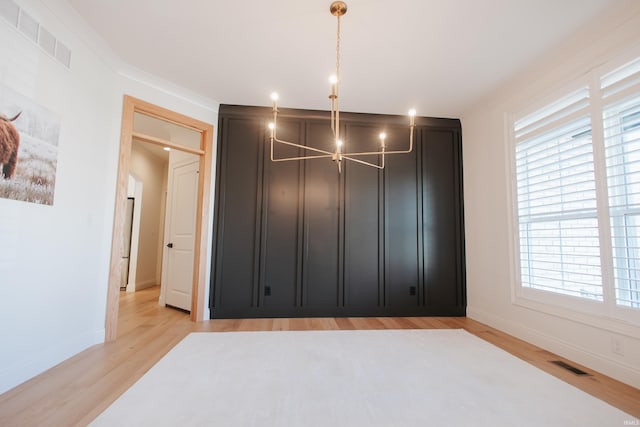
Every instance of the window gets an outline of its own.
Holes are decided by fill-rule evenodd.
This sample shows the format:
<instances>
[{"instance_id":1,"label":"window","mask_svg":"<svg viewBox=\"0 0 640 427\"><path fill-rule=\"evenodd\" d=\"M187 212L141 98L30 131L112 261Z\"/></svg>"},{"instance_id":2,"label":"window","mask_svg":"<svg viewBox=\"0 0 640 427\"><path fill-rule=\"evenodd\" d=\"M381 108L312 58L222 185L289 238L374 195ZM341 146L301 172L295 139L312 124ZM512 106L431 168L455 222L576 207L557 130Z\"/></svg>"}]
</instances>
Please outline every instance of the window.
<instances>
[{"instance_id":1,"label":"window","mask_svg":"<svg viewBox=\"0 0 640 427\"><path fill-rule=\"evenodd\" d=\"M541 108L516 118L512 123L515 161L515 191L517 199L520 286L553 295L561 294L619 309L640 309L640 58L603 75L592 72L592 83L572 91Z\"/></svg>"},{"instance_id":2,"label":"window","mask_svg":"<svg viewBox=\"0 0 640 427\"><path fill-rule=\"evenodd\" d=\"M604 106L602 114L606 163L609 212L611 227L615 297L618 305L640 309L640 87L640 59L639 59L601 78L601 88Z\"/></svg>"},{"instance_id":3,"label":"window","mask_svg":"<svg viewBox=\"0 0 640 427\"><path fill-rule=\"evenodd\" d=\"M589 115L588 88L583 88L554 104L515 122L516 140L516 167L520 245L521 286L603 301L601 269L599 254L599 240L591 124Z\"/></svg>"}]
</instances>

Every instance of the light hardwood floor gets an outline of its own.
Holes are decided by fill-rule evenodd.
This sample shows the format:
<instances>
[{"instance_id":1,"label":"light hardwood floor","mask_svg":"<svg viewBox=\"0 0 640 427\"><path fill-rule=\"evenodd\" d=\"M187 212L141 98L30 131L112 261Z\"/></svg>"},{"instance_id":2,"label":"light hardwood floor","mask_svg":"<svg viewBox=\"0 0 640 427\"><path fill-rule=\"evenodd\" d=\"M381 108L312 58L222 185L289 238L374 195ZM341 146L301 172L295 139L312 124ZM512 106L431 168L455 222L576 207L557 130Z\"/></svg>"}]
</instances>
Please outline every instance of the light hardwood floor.
<instances>
[{"instance_id":1,"label":"light hardwood floor","mask_svg":"<svg viewBox=\"0 0 640 427\"><path fill-rule=\"evenodd\" d=\"M131 294L121 293L118 339L114 342L94 346L6 393L0 396L0 426L64 426L85 425L90 422L136 381L187 334L194 331L307 330L358 329L403 329L462 328L590 394L603 400L640 419L640 391L480 323L466 318L342 318L266 319L218 320L196 323L190 322L188 314L159 306L157 302L159 293L158 286ZM592 374L587 377L579 377L549 362L552 360L563 360Z\"/></svg>"}]
</instances>

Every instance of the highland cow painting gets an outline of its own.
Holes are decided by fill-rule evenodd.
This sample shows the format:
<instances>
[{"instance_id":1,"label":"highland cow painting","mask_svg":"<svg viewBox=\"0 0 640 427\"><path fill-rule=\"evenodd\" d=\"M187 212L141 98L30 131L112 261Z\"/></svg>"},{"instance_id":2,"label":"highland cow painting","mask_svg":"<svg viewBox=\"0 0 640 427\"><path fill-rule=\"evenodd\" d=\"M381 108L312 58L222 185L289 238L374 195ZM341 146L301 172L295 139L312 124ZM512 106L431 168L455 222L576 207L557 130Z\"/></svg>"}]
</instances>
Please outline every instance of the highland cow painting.
<instances>
[{"instance_id":1,"label":"highland cow painting","mask_svg":"<svg viewBox=\"0 0 640 427\"><path fill-rule=\"evenodd\" d=\"M53 205L60 129L60 120L59 116L5 85L0 85L0 197L45 205Z\"/></svg>"}]
</instances>

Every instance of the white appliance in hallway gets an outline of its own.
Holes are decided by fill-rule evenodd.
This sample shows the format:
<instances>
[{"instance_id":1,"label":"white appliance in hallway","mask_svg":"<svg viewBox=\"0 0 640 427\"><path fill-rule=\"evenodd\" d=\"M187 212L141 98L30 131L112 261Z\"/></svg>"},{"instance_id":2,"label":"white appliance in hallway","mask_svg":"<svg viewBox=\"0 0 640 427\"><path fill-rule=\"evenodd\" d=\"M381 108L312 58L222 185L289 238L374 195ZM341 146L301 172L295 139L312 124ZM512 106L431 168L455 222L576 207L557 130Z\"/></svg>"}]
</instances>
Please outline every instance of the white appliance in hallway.
<instances>
[{"instance_id":1,"label":"white appliance in hallway","mask_svg":"<svg viewBox=\"0 0 640 427\"><path fill-rule=\"evenodd\" d=\"M121 279L120 286L121 290L125 290L128 283L128 281L130 262L131 242L133 225L134 201L134 197L129 197L126 202L125 213L125 222L122 235L123 239L121 262Z\"/></svg>"}]
</instances>

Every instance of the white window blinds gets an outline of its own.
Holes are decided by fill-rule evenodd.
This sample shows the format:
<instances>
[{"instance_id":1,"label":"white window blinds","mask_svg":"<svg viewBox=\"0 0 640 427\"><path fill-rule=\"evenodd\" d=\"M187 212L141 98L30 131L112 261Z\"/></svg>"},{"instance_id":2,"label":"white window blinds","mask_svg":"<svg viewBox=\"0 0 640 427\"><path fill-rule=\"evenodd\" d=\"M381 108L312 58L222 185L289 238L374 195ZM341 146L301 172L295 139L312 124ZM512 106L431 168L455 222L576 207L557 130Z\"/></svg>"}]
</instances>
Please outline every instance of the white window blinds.
<instances>
[{"instance_id":1,"label":"white window blinds","mask_svg":"<svg viewBox=\"0 0 640 427\"><path fill-rule=\"evenodd\" d=\"M603 293L599 246L598 221L588 86L577 91L518 120L514 123L518 222L519 221L520 268L522 286L595 300L603 301Z\"/></svg>"},{"instance_id":2,"label":"white window blinds","mask_svg":"<svg viewBox=\"0 0 640 427\"><path fill-rule=\"evenodd\" d=\"M603 99L603 108L602 115L603 121L609 207L611 226L613 262L616 304L634 308L640 308L640 58L606 75L601 80L601 91Z\"/></svg>"}]
</instances>

